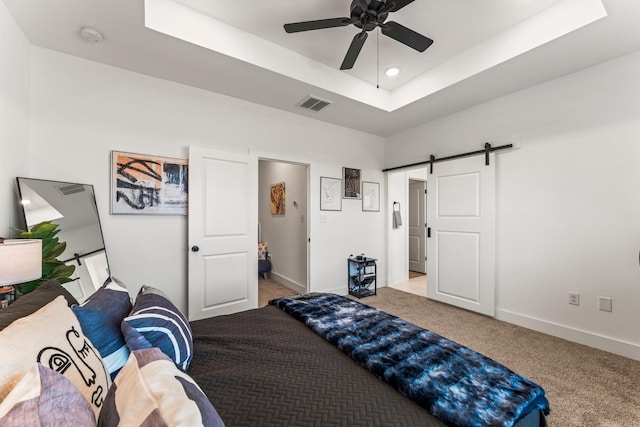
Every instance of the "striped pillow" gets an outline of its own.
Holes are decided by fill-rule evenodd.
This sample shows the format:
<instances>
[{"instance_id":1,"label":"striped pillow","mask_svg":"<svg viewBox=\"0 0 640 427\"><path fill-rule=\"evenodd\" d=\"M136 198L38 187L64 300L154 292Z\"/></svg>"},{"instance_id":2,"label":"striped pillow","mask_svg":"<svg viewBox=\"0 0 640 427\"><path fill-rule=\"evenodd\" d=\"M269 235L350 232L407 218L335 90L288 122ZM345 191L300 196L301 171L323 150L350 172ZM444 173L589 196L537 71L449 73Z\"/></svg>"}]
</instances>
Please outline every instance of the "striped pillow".
<instances>
[{"instance_id":1,"label":"striped pillow","mask_svg":"<svg viewBox=\"0 0 640 427\"><path fill-rule=\"evenodd\" d=\"M108 280L81 305L73 305L72 309L79 321L83 332L98 350L112 379L127 361L129 352L120 328L121 321L130 313L132 306L129 294L126 288L122 287L115 281Z\"/></svg>"},{"instance_id":2,"label":"striped pillow","mask_svg":"<svg viewBox=\"0 0 640 427\"><path fill-rule=\"evenodd\" d=\"M190 376L176 368L170 359L157 348L131 351L129 359L114 381L106 397L98 422L99 427L141 426L193 427L197 426L216 427L223 427L224 424L216 410L197 384Z\"/></svg>"},{"instance_id":3,"label":"striped pillow","mask_svg":"<svg viewBox=\"0 0 640 427\"><path fill-rule=\"evenodd\" d=\"M193 357L193 343L192 332L187 320L177 307L171 303L163 292L150 286L143 286L138 294L130 315L123 320L121 329L128 347L131 351L152 346L157 347L171 359L182 371L187 371Z\"/></svg>"}]
</instances>

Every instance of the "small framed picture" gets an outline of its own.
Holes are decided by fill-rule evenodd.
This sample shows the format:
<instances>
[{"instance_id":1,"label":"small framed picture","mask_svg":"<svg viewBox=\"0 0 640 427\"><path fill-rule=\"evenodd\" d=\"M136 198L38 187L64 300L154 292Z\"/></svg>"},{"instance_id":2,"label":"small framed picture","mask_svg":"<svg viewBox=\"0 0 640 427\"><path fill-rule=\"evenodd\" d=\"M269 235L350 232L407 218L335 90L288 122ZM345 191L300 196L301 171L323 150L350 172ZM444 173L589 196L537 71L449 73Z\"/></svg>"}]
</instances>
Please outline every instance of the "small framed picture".
<instances>
[{"instance_id":1,"label":"small framed picture","mask_svg":"<svg viewBox=\"0 0 640 427\"><path fill-rule=\"evenodd\" d=\"M281 182L276 184L271 185L270 190L270 210L272 215L284 215L285 213L286 189L285 182Z\"/></svg>"},{"instance_id":2,"label":"small framed picture","mask_svg":"<svg viewBox=\"0 0 640 427\"><path fill-rule=\"evenodd\" d=\"M343 198L348 199L361 199L361 170L352 168L343 167Z\"/></svg>"},{"instance_id":3,"label":"small framed picture","mask_svg":"<svg viewBox=\"0 0 640 427\"><path fill-rule=\"evenodd\" d=\"M341 179L328 177L320 177L320 210L329 211L342 211L341 184Z\"/></svg>"},{"instance_id":4,"label":"small framed picture","mask_svg":"<svg viewBox=\"0 0 640 427\"><path fill-rule=\"evenodd\" d=\"M379 183L374 182L370 182L362 181L362 210L365 211L378 212L380 207L379 200Z\"/></svg>"}]
</instances>

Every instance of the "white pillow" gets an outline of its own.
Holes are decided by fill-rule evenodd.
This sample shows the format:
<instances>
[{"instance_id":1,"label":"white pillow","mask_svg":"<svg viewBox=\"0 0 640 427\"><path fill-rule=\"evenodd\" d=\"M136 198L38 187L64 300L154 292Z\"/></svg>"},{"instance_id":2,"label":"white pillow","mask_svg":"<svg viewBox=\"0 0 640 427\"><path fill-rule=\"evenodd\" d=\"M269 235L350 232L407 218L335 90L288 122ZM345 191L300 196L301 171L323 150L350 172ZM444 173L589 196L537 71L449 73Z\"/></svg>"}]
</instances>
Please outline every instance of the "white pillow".
<instances>
[{"instance_id":1,"label":"white pillow","mask_svg":"<svg viewBox=\"0 0 640 427\"><path fill-rule=\"evenodd\" d=\"M0 367L0 402L4 399L18 382L32 367L34 363L39 362L44 366L62 374L76 386L91 405L96 419L103 404L111 382L109 375L98 352L83 333L79 323L63 296L59 296L51 302L32 314L17 320L0 332L0 348L2 352Z\"/></svg>"}]
</instances>

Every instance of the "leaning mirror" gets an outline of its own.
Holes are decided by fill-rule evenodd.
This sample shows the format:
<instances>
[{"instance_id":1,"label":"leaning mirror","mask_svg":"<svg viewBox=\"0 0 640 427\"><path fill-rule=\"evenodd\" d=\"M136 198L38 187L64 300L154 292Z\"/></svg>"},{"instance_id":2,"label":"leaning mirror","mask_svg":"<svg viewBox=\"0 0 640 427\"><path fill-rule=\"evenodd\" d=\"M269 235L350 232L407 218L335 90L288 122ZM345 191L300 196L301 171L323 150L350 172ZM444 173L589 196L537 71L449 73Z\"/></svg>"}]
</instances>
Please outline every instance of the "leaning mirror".
<instances>
[{"instance_id":1,"label":"leaning mirror","mask_svg":"<svg viewBox=\"0 0 640 427\"><path fill-rule=\"evenodd\" d=\"M103 283L109 275L109 271L106 252L93 189L93 185L18 177L17 182L25 223L28 230L34 225L44 221L50 221L59 225L59 240L67 242L66 251L58 258L66 263L75 265L74 281L64 286L81 302Z\"/></svg>"}]
</instances>

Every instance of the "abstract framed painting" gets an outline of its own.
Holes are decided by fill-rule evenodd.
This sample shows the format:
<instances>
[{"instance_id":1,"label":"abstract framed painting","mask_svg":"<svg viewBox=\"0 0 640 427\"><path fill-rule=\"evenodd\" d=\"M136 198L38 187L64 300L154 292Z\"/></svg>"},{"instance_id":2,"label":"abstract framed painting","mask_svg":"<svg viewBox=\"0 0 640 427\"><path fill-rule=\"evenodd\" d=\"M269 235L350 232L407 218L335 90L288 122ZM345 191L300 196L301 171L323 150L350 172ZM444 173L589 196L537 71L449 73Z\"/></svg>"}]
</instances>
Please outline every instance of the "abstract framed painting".
<instances>
[{"instance_id":1,"label":"abstract framed painting","mask_svg":"<svg viewBox=\"0 0 640 427\"><path fill-rule=\"evenodd\" d=\"M343 198L348 199L361 199L361 170L352 168L343 167Z\"/></svg>"},{"instance_id":2,"label":"abstract framed painting","mask_svg":"<svg viewBox=\"0 0 640 427\"><path fill-rule=\"evenodd\" d=\"M342 211L341 184L341 179L328 177L320 177L320 210L327 211Z\"/></svg>"},{"instance_id":3,"label":"abstract framed painting","mask_svg":"<svg viewBox=\"0 0 640 427\"><path fill-rule=\"evenodd\" d=\"M167 215L187 215L188 199L188 161L185 159L112 151L111 168L111 214L144 214Z\"/></svg>"},{"instance_id":4,"label":"abstract framed painting","mask_svg":"<svg viewBox=\"0 0 640 427\"><path fill-rule=\"evenodd\" d=\"M270 210L272 215L284 215L286 207L286 187L285 182L281 182L276 184L271 185L270 190Z\"/></svg>"}]
</instances>

